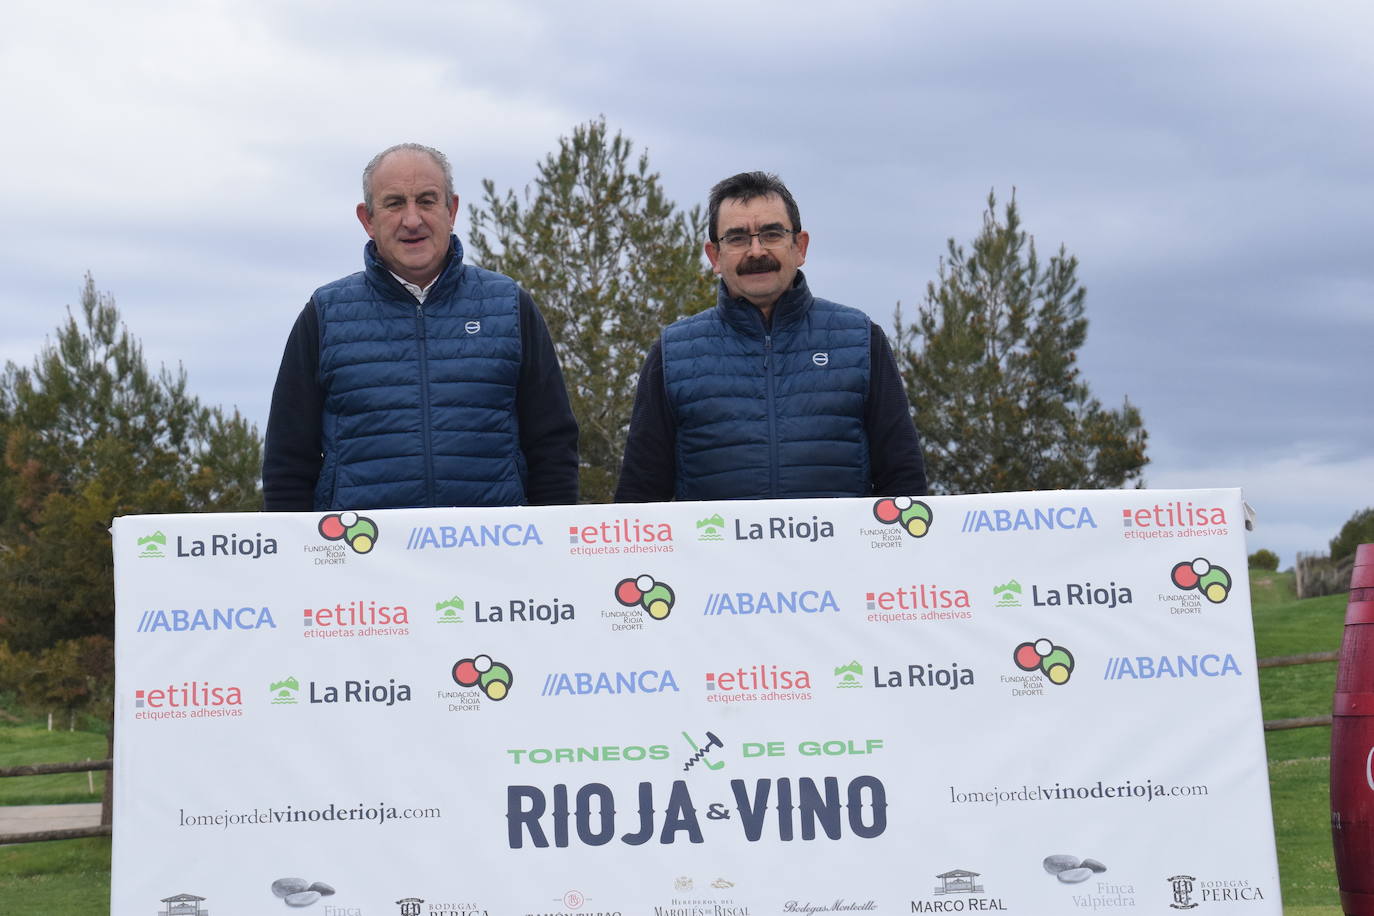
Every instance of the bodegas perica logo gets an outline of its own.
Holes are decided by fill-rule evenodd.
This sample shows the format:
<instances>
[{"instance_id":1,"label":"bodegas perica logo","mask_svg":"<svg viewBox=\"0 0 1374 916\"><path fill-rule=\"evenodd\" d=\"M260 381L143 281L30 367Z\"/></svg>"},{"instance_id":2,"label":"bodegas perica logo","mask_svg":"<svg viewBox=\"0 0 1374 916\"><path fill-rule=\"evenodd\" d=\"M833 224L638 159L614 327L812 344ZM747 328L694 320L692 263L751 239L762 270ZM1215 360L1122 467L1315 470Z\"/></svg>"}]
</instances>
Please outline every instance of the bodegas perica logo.
<instances>
[{"instance_id":1,"label":"bodegas perica logo","mask_svg":"<svg viewBox=\"0 0 1374 916\"><path fill-rule=\"evenodd\" d=\"M379 538L379 529L375 521L352 511L344 511L323 516L318 523L318 531L323 538L330 541L343 540L356 554L367 554L372 550Z\"/></svg>"},{"instance_id":2,"label":"bodegas perica logo","mask_svg":"<svg viewBox=\"0 0 1374 916\"><path fill-rule=\"evenodd\" d=\"M913 538L925 537L933 521L933 513L929 506L924 502L907 497L892 497L878 500L873 507L873 512L876 519L885 524L897 525Z\"/></svg>"}]
</instances>

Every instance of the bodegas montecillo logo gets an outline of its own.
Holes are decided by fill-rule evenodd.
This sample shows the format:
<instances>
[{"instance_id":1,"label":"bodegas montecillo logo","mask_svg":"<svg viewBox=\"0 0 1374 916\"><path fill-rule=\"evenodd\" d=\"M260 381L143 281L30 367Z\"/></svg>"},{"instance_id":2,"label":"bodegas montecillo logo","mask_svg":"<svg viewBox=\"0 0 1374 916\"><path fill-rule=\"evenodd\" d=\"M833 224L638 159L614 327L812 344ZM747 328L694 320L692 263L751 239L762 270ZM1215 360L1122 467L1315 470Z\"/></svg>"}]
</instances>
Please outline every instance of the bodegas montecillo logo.
<instances>
[{"instance_id":1,"label":"bodegas montecillo logo","mask_svg":"<svg viewBox=\"0 0 1374 916\"><path fill-rule=\"evenodd\" d=\"M357 554L367 554L374 548L379 537L379 528L373 520L352 511L327 514L321 518L318 524L318 532L327 541L342 541Z\"/></svg>"},{"instance_id":2,"label":"bodegas montecillo logo","mask_svg":"<svg viewBox=\"0 0 1374 916\"><path fill-rule=\"evenodd\" d=\"M675 603L676 597L672 588L666 583L657 580L649 575L645 574L634 578L626 578L619 581L613 590L617 601L623 606L642 609L650 618L661 621L669 616Z\"/></svg>"},{"instance_id":3,"label":"bodegas montecillo logo","mask_svg":"<svg viewBox=\"0 0 1374 916\"><path fill-rule=\"evenodd\" d=\"M1199 557L1193 560L1178 563L1171 569L1171 580L1175 587L1184 591L1198 591L1213 604L1220 604L1228 598L1232 585L1230 573L1222 567L1213 564L1205 558Z\"/></svg>"},{"instance_id":4,"label":"bodegas montecillo logo","mask_svg":"<svg viewBox=\"0 0 1374 916\"><path fill-rule=\"evenodd\" d=\"M885 524L898 526L913 538L922 538L928 533L933 522L933 512L925 502L908 497L891 497L878 500L873 506L873 513L876 519Z\"/></svg>"}]
</instances>

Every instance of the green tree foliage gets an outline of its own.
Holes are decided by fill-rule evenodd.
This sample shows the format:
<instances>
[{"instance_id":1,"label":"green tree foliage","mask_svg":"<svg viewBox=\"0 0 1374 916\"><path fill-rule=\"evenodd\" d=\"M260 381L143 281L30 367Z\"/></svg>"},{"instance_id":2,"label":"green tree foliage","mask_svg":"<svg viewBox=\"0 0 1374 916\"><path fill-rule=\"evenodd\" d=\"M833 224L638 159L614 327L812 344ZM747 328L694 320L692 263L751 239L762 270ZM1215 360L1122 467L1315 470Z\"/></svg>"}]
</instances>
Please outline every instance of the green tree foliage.
<instances>
[{"instance_id":1,"label":"green tree foliage","mask_svg":"<svg viewBox=\"0 0 1374 916\"><path fill-rule=\"evenodd\" d=\"M482 205L470 207L474 261L515 278L531 293L550 326L580 429L581 493L586 502L610 501L622 455L639 366L663 325L713 303L714 279L701 260L706 225L699 206L683 214L664 194L658 174L650 171L647 154L633 155L633 143L618 132L611 138L603 118L577 126L539 166L534 183L518 198L514 191L498 194L492 181L485 179Z\"/></svg>"},{"instance_id":2,"label":"green tree foliage","mask_svg":"<svg viewBox=\"0 0 1374 916\"><path fill-rule=\"evenodd\" d=\"M1279 558L1277 554L1267 549L1261 549L1249 555L1248 560L1248 568L1257 570L1270 571L1277 571L1279 563Z\"/></svg>"},{"instance_id":3,"label":"green tree foliage","mask_svg":"<svg viewBox=\"0 0 1374 916\"><path fill-rule=\"evenodd\" d=\"M1354 554L1359 544L1374 543L1374 506L1356 512L1342 527L1337 536L1330 541L1330 560L1337 561Z\"/></svg>"},{"instance_id":4,"label":"green tree foliage","mask_svg":"<svg viewBox=\"0 0 1374 916\"><path fill-rule=\"evenodd\" d=\"M114 611L111 550L108 530L114 516L149 513L252 510L261 505L258 483L262 444L255 428L239 415L204 406L187 391L186 371L150 371L139 343L122 324L112 297L99 293L87 275L78 314L71 314L28 368L8 363L0 379L0 597L0 638L16 651L58 650L60 643L85 637L112 638Z\"/></svg>"},{"instance_id":5,"label":"green tree foliage","mask_svg":"<svg viewBox=\"0 0 1374 916\"><path fill-rule=\"evenodd\" d=\"M1104 410L1080 374L1076 352L1086 340L1085 292L1076 279L1077 260L1063 250L1042 265L1031 237L1023 230L1014 195L999 220L994 195L989 194L981 232L968 252L951 238L939 268L938 283L930 283L914 325L904 325L899 304L895 318L895 349L921 434L933 492L966 493L1069 488L1114 488L1141 481L1147 435L1137 409L1127 400L1119 410Z\"/></svg>"}]
</instances>

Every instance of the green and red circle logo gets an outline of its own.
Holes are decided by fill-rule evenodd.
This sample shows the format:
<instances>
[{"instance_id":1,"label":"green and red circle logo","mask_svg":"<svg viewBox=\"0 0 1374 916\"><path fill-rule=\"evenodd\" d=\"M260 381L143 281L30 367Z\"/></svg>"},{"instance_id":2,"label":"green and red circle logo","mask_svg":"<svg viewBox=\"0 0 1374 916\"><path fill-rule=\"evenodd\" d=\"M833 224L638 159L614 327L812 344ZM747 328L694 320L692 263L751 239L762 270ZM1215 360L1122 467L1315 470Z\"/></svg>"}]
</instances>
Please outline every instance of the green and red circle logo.
<instances>
[{"instance_id":1,"label":"green and red circle logo","mask_svg":"<svg viewBox=\"0 0 1374 916\"><path fill-rule=\"evenodd\" d=\"M908 535L917 538L923 537L928 532L933 520L933 514L929 506L924 502L907 497L892 497L878 500L873 507L873 512L876 519L885 524L899 525Z\"/></svg>"},{"instance_id":2,"label":"green and red circle logo","mask_svg":"<svg viewBox=\"0 0 1374 916\"><path fill-rule=\"evenodd\" d=\"M649 617L655 620L662 620L669 616L675 602L675 594L670 586L647 575L641 575L635 578L625 578L616 585L614 593L618 602L625 606L642 608Z\"/></svg>"},{"instance_id":3,"label":"green and red circle logo","mask_svg":"<svg viewBox=\"0 0 1374 916\"><path fill-rule=\"evenodd\" d=\"M461 659L453 666L452 675L455 682L462 687L478 687L490 700L499 701L507 697L513 682L513 672L507 665L495 661L488 655L482 654L474 657Z\"/></svg>"},{"instance_id":4,"label":"green and red circle logo","mask_svg":"<svg viewBox=\"0 0 1374 916\"><path fill-rule=\"evenodd\" d=\"M330 541L344 540L355 553L364 554L369 553L375 545L379 535L379 530L375 522L352 511L328 514L319 520L318 529L321 536Z\"/></svg>"},{"instance_id":5,"label":"green and red circle logo","mask_svg":"<svg viewBox=\"0 0 1374 916\"><path fill-rule=\"evenodd\" d=\"M1197 590L1211 602L1217 604L1225 601L1232 587L1231 575L1222 567L1211 564L1207 559L1200 557L1190 561L1180 562L1174 566L1171 572L1171 580L1176 587L1182 590Z\"/></svg>"},{"instance_id":6,"label":"green and red circle logo","mask_svg":"<svg viewBox=\"0 0 1374 916\"><path fill-rule=\"evenodd\" d=\"M1013 660L1019 669L1030 672L1041 672L1051 684L1062 685L1070 679L1075 664L1072 654L1068 649L1056 645L1049 639L1042 638L1038 640L1020 643L1014 651Z\"/></svg>"}]
</instances>

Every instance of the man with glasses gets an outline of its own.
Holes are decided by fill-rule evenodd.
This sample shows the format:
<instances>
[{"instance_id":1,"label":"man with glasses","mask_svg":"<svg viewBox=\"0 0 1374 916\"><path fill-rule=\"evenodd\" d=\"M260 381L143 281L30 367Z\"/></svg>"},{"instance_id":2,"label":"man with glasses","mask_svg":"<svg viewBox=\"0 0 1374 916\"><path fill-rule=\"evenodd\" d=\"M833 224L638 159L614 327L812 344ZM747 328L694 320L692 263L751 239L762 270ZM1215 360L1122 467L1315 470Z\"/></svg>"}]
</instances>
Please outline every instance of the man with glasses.
<instances>
[{"instance_id":1,"label":"man with glasses","mask_svg":"<svg viewBox=\"0 0 1374 916\"><path fill-rule=\"evenodd\" d=\"M649 353L641 371L616 498L620 502L925 494L927 484L921 450L898 369L884 333L861 311L812 296L800 270L810 244L791 193L775 175L750 171L724 180L712 189L708 202L709 238L704 251L720 281L715 307L669 325Z\"/></svg>"}]
</instances>

